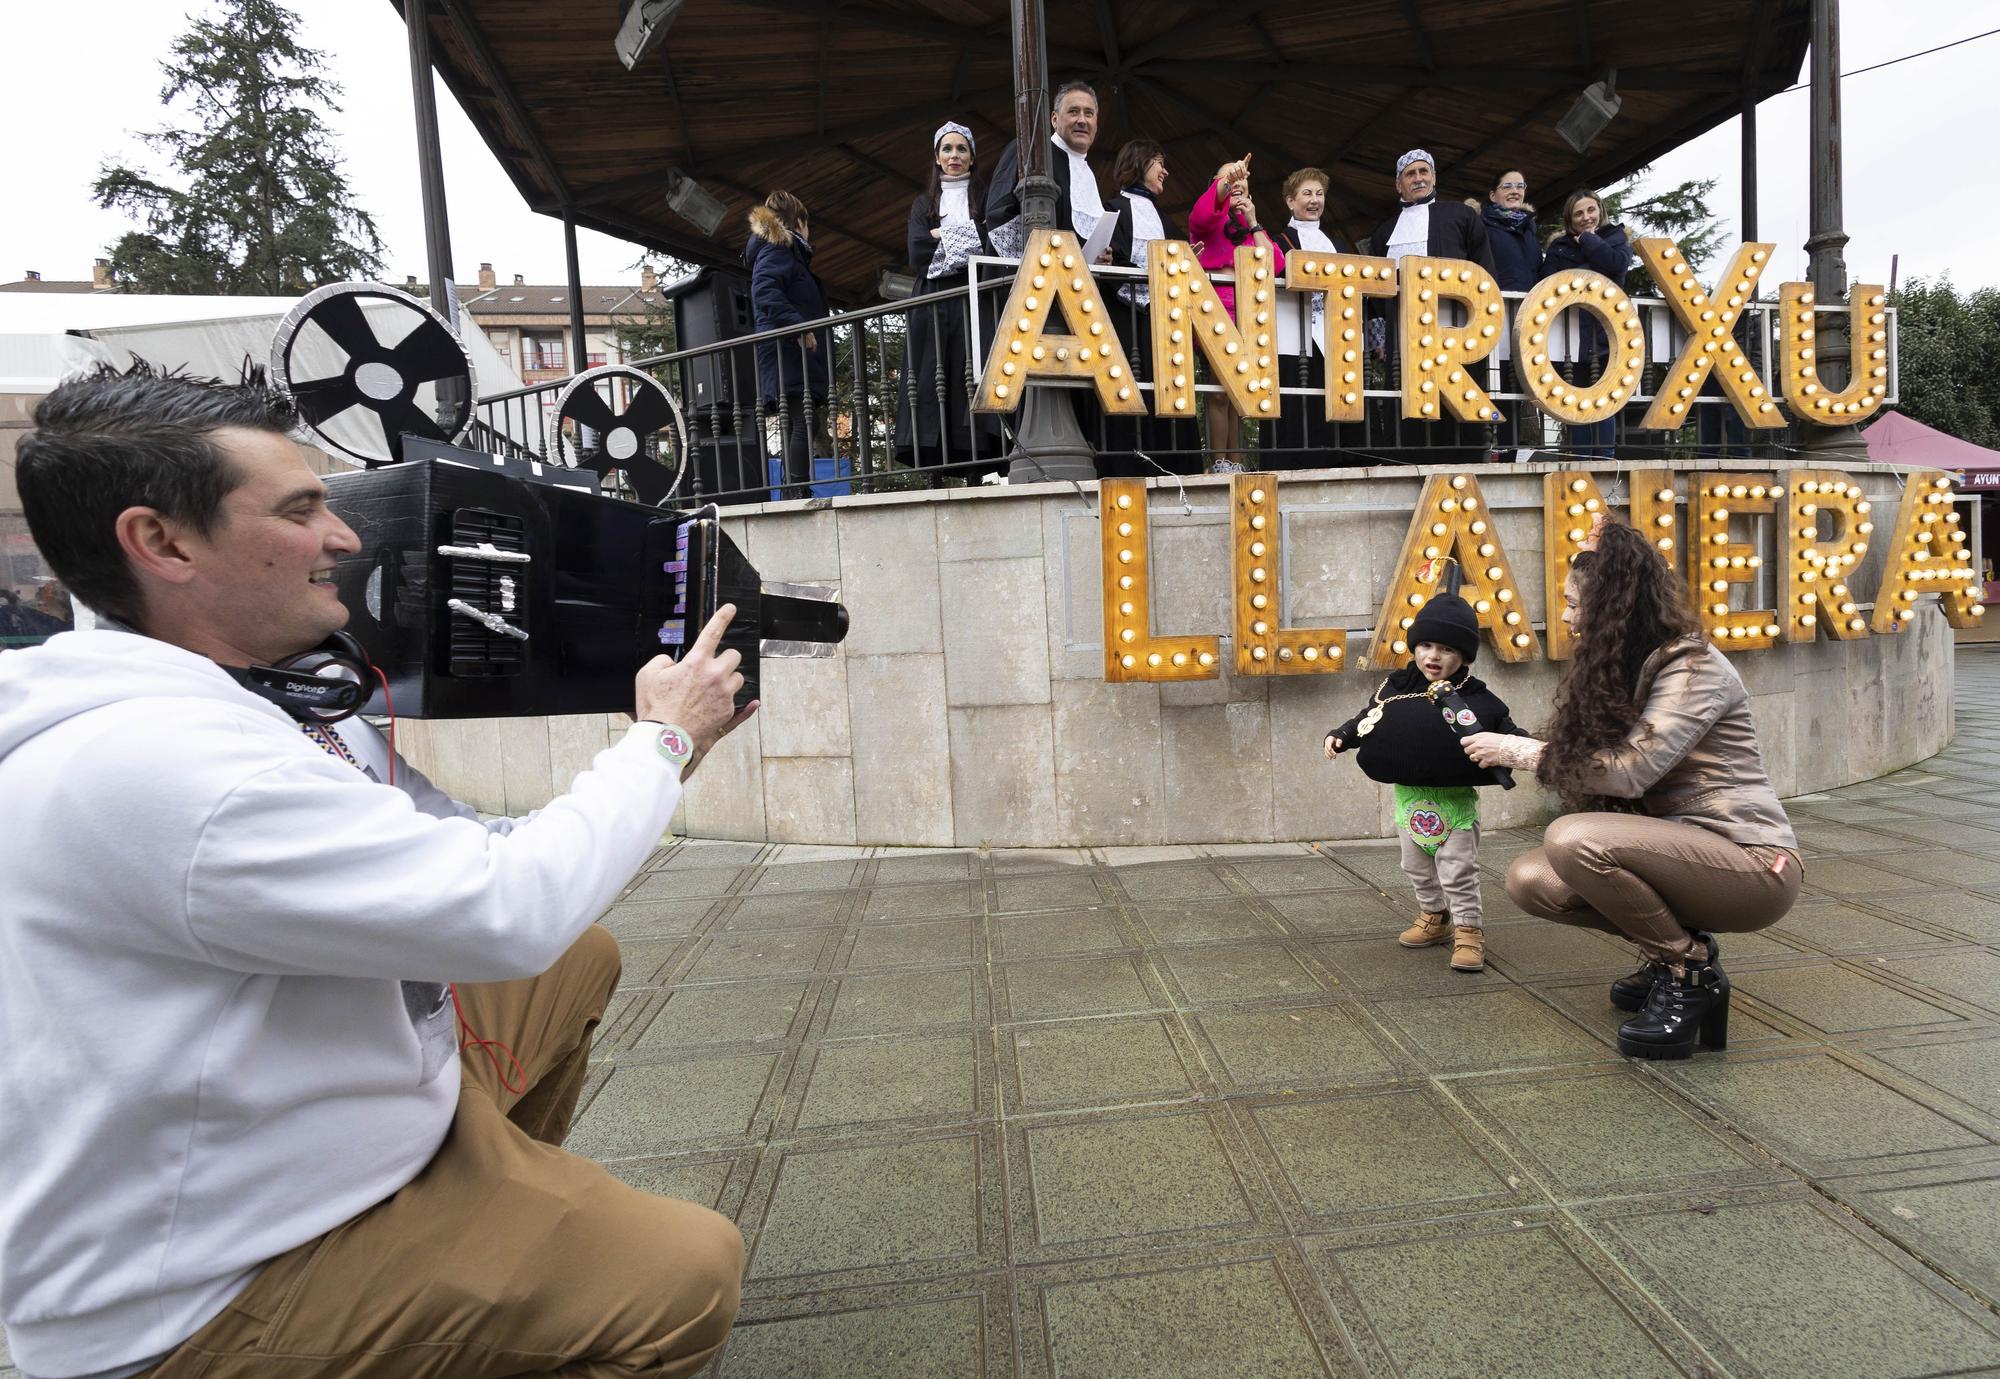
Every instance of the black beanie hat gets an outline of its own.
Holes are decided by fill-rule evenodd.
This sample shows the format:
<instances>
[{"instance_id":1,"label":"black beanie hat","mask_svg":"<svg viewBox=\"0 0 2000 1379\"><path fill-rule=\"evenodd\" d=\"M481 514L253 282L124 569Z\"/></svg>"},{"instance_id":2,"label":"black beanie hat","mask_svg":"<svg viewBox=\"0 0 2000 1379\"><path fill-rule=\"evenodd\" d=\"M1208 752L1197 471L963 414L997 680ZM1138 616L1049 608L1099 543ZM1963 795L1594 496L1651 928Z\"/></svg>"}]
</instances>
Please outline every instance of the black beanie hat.
<instances>
[{"instance_id":1,"label":"black beanie hat","mask_svg":"<svg viewBox=\"0 0 2000 1379\"><path fill-rule=\"evenodd\" d=\"M1407 643L1412 649L1422 641L1449 647L1459 652L1468 666L1475 662L1479 647L1479 629L1474 610L1466 600L1456 594L1439 593L1428 600L1417 614L1406 634Z\"/></svg>"}]
</instances>

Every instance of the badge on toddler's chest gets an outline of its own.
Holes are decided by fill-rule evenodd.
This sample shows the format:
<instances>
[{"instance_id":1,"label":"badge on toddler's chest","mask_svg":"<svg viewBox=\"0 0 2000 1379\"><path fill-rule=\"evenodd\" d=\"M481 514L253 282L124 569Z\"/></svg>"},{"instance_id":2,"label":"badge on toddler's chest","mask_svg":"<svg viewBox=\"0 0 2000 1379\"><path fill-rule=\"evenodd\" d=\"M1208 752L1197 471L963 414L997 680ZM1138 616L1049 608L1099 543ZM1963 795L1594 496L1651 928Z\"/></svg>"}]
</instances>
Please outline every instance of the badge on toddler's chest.
<instances>
[{"instance_id":1,"label":"badge on toddler's chest","mask_svg":"<svg viewBox=\"0 0 2000 1379\"><path fill-rule=\"evenodd\" d=\"M1375 728L1383 716L1382 707L1378 704L1371 708L1360 721L1357 727L1357 734L1365 736Z\"/></svg>"}]
</instances>

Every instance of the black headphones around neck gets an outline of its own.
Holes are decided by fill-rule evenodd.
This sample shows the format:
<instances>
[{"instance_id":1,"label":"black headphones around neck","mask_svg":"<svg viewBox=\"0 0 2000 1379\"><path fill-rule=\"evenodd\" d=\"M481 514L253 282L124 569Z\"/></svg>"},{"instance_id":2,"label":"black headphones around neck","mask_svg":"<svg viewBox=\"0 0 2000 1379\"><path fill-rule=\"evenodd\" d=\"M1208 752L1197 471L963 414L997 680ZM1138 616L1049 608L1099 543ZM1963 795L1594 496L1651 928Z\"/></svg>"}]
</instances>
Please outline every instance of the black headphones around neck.
<instances>
[{"instance_id":1,"label":"black headphones around neck","mask_svg":"<svg viewBox=\"0 0 2000 1379\"><path fill-rule=\"evenodd\" d=\"M277 705L293 718L305 724L330 724L350 717L366 703L373 689L375 671L360 643L348 633L336 631L311 650L289 658L277 666L220 667L251 692Z\"/></svg>"}]
</instances>

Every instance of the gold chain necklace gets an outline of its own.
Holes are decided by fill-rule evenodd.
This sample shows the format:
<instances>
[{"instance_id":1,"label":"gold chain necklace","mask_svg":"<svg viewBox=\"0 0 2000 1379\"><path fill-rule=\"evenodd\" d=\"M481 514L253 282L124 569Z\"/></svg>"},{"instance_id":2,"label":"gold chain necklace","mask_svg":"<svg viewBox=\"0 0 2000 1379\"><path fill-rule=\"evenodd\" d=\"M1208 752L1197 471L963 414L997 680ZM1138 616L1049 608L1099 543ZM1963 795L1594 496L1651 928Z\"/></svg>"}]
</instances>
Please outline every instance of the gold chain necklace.
<instances>
[{"instance_id":1,"label":"gold chain necklace","mask_svg":"<svg viewBox=\"0 0 2000 1379\"><path fill-rule=\"evenodd\" d=\"M1365 736L1378 725L1383 715L1383 709L1388 704L1406 700L1429 699L1435 702L1439 695L1454 692L1463 687L1464 679L1454 684L1449 676L1435 681L1429 681L1423 690L1382 697L1387 684L1386 679L1373 695L1373 704L1357 725L1357 736Z\"/></svg>"}]
</instances>

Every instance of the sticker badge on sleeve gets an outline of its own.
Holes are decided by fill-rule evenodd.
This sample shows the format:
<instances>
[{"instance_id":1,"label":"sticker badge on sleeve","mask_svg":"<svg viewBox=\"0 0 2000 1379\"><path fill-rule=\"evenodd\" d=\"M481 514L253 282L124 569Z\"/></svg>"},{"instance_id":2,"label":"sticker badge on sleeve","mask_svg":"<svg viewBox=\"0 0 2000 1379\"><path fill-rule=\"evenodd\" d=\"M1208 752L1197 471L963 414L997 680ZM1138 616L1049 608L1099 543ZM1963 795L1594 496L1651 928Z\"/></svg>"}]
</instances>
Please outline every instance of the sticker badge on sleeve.
<instances>
[{"instance_id":1,"label":"sticker badge on sleeve","mask_svg":"<svg viewBox=\"0 0 2000 1379\"><path fill-rule=\"evenodd\" d=\"M1477 719L1473 711L1468 708L1462 708L1455 714L1456 724L1465 727L1471 727L1476 725Z\"/></svg>"}]
</instances>

